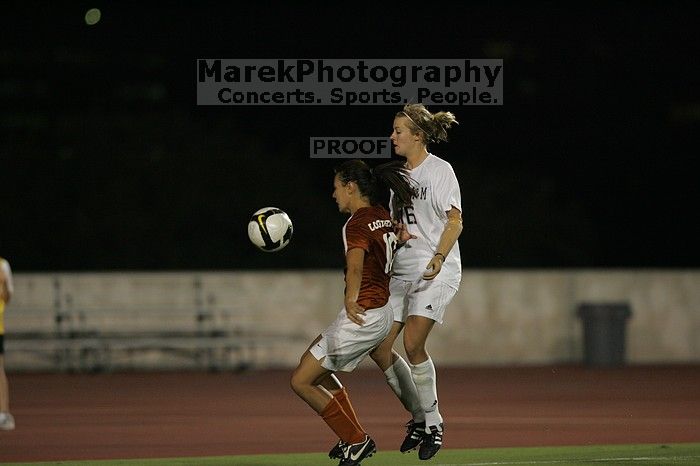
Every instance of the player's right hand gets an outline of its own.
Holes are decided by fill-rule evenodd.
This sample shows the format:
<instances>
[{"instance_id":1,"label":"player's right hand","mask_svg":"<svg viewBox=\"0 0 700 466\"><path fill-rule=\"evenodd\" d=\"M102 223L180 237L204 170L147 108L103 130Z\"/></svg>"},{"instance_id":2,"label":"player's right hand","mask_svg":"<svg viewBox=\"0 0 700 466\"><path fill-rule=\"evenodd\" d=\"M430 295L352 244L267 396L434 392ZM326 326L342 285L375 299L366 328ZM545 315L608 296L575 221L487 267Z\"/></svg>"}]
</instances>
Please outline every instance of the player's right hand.
<instances>
[{"instance_id":1,"label":"player's right hand","mask_svg":"<svg viewBox=\"0 0 700 466\"><path fill-rule=\"evenodd\" d=\"M353 322L361 326L364 324L364 320L361 316L366 313L365 309L360 306L354 301L346 301L345 306L346 313L349 319Z\"/></svg>"}]
</instances>

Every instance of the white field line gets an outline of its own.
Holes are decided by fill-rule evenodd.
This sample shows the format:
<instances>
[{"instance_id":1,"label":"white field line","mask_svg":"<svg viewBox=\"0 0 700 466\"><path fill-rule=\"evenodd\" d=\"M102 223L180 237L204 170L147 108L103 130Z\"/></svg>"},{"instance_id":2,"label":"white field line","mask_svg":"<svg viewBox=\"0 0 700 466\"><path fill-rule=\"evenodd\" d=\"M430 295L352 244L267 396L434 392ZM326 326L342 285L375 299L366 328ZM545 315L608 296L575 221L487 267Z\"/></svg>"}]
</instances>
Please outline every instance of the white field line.
<instances>
[{"instance_id":1,"label":"white field line","mask_svg":"<svg viewBox=\"0 0 700 466\"><path fill-rule=\"evenodd\" d=\"M431 466L494 466L517 465L561 464L569 464L573 462L585 463L588 462L633 462L656 461L686 461L699 459L700 456L674 456L670 457L619 457L588 459L577 459L573 458L564 460L516 461L490 462L464 463L447 463L435 464Z\"/></svg>"},{"instance_id":2,"label":"white field line","mask_svg":"<svg viewBox=\"0 0 700 466\"><path fill-rule=\"evenodd\" d=\"M544 424L577 425L592 425L607 424L624 425L635 424L664 425L676 425L681 426L690 424L697 425L697 418L675 418L629 417L536 417L476 417L450 416L446 418L446 424L490 424L494 425L515 424L535 425ZM385 423L396 424L396 417L381 417L363 416L362 421L370 423Z\"/></svg>"}]
</instances>

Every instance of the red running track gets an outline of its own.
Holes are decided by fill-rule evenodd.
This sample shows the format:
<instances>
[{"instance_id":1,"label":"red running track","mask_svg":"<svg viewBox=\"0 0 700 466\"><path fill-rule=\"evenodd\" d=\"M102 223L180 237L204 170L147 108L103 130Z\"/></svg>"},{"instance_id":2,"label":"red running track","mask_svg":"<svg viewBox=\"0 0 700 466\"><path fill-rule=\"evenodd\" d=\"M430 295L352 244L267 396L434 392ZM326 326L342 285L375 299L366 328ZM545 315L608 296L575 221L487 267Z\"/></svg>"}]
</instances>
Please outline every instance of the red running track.
<instances>
[{"instance_id":1,"label":"red running track","mask_svg":"<svg viewBox=\"0 0 700 466\"><path fill-rule=\"evenodd\" d=\"M289 371L253 371L240 373L130 373L94 375L46 374L9 374L11 406L17 425L16 431L0 432L0 461L19 461L204 456L288 452L326 452L336 439L319 417L289 390ZM449 448L646 443L700 442L700 366L636 367L617 369L589 369L578 367L500 368L439 369L438 384L441 411L446 421L445 447ZM375 439L380 450L397 449L405 433L402 425L409 419L376 368L341 375L364 427Z\"/></svg>"}]
</instances>

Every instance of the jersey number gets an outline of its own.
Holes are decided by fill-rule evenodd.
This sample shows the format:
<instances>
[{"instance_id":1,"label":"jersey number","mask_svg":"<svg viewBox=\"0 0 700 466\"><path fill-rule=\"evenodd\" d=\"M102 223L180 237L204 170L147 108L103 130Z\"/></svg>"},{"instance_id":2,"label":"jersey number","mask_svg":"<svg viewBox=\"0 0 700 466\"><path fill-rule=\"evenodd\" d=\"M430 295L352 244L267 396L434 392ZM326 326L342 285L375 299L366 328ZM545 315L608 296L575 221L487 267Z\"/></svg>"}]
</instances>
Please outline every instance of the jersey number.
<instances>
[{"instance_id":1,"label":"jersey number","mask_svg":"<svg viewBox=\"0 0 700 466\"><path fill-rule=\"evenodd\" d=\"M397 244L397 235L393 232L388 232L383 235L384 240L386 248L386 258L385 273L389 273L392 265Z\"/></svg>"},{"instance_id":2,"label":"jersey number","mask_svg":"<svg viewBox=\"0 0 700 466\"><path fill-rule=\"evenodd\" d=\"M406 219L406 223L409 224L415 224L417 223L416 218L414 212L414 208L411 206L407 206L403 208Z\"/></svg>"}]
</instances>

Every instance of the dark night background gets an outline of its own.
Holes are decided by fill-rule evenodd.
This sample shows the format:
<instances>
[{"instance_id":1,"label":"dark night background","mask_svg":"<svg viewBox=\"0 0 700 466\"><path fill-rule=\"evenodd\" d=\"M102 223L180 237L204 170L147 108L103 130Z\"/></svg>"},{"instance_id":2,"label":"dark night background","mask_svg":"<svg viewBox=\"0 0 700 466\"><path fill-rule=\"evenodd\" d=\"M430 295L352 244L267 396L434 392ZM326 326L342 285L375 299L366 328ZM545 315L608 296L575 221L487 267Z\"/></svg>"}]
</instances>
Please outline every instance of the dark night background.
<instances>
[{"instance_id":1,"label":"dark night background","mask_svg":"<svg viewBox=\"0 0 700 466\"><path fill-rule=\"evenodd\" d=\"M308 146L310 136L388 136L397 106L330 107L196 107L195 59L204 58L504 58L505 105L497 107L428 106L430 110L453 110L461 124L451 131L449 143L431 148L453 164L461 185L465 228L460 240L465 268L536 267L699 267L697 141L700 128L699 68L700 44L695 3L579 2L568 6L557 2L469 2L461 5L352 3L339 7L311 4L180 2L174 3L101 2L43 3L22 2L4 7L0 48L0 255L9 259L16 271L71 270L145 270L342 267L341 216L331 196L333 160L310 160ZM246 226L250 214L264 205L286 209L296 225L292 243L279 254L263 254L247 243ZM91 7L101 8L101 22L87 26L83 15Z\"/></svg>"}]
</instances>

